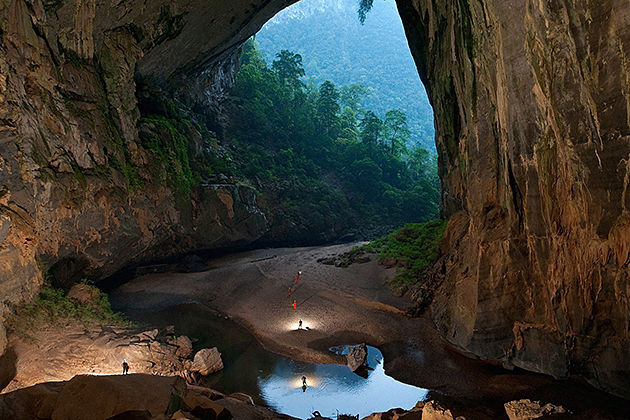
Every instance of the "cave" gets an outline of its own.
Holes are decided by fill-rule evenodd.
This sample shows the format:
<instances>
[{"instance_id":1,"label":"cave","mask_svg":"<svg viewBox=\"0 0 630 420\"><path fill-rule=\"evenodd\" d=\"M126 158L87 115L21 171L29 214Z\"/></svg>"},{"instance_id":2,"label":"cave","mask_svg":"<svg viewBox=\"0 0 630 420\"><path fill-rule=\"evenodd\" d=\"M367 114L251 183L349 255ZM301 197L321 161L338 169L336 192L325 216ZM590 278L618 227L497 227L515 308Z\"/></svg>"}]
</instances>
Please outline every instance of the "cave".
<instances>
[{"instance_id":1,"label":"cave","mask_svg":"<svg viewBox=\"0 0 630 420\"><path fill-rule=\"evenodd\" d=\"M435 112L436 142L442 186L441 216L449 221L441 245L442 254L436 266L437 287L428 313L442 336L457 350L473 357L558 378L579 377L599 389L627 399L630 395L630 298L630 229L628 184L630 145L630 4L611 0L595 3L471 0L396 0L414 60ZM163 182L140 183L152 159L140 142L138 98L162 91L194 109L207 111L210 126L220 127L221 107L232 83L242 44L276 13L294 2L290 0L210 1L193 0L186 2L128 0L114 3L97 0L8 0L0 4L0 294L8 304L32 299L49 274L45 266L78 259L87 276L98 281L129 265L198 250L247 245L258 238L267 221L253 205L253 192L240 185L204 191L193 203L175 197Z\"/></svg>"}]
</instances>

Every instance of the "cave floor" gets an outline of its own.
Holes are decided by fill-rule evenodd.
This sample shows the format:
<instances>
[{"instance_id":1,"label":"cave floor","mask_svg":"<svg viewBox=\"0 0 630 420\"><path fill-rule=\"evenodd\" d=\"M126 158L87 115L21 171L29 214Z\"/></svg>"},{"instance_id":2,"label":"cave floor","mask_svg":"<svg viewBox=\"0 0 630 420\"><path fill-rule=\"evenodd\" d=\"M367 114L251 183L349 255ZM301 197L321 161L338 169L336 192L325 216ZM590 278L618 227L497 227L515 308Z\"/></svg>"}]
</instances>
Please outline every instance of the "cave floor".
<instances>
[{"instance_id":1,"label":"cave floor","mask_svg":"<svg viewBox=\"0 0 630 420\"><path fill-rule=\"evenodd\" d=\"M318 260L346 252L357 243L317 247L264 249L223 256L207 261L207 270L194 273L167 272L140 276L112 291L110 295L114 308L127 313L153 311L178 304L194 302L201 303L226 315L250 330L267 349L303 361L317 363L339 363L339 358L328 351L331 346L364 342L381 349L386 360L385 369L388 374L401 381L430 390L429 398L445 401L459 415L466 415L470 418L495 418L504 414L502 404L515 399L527 398L564 405L574 413L590 418L595 415L605 418L630 418L627 402L573 381L556 381L547 376L506 370L501 367L468 358L456 352L445 343L427 318L409 318L404 311L413 304L405 298L393 296L386 282L395 272L380 265L374 260L361 264L355 263L346 268L322 264ZM301 318L309 330L297 330ZM303 272L296 284L295 279L298 270Z\"/></svg>"}]
</instances>

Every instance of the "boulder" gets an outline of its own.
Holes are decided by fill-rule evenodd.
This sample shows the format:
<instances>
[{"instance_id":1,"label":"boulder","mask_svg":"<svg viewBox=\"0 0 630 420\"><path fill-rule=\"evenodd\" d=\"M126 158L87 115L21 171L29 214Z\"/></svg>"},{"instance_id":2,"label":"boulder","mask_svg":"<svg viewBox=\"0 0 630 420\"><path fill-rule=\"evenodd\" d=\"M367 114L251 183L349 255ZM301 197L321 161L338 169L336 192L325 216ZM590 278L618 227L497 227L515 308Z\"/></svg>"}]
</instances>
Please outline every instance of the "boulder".
<instances>
[{"instance_id":1,"label":"boulder","mask_svg":"<svg viewBox=\"0 0 630 420\"><path fill-rule=\"evenodd\" d=\"M223 364L220 353L216 347L209 349L203 349L197 352L194 357L193 362L190 369L195 372L199 372L202 376L206 376L223 369Z\"/></svg>"},{"instance_id":2,"label":"boulder","mask_svg":"<svg viewBox=\"0 0 630 420\"><path fill-rule=\"evenodd\" d=\"M129 411L138 412L149 411L153 418L168 413L170 407L182 400L186 392L186 386L184 380L179 377L167 377L138 374L131 375L101 376L80 375L75 377L66 384L58 395L52 416L52 420L105 420Z\"/></svg>"},{"instance_id":3,"label":"boulder","mask_svg":"<svg viewBox=\"0 0 630 420\"><path fill-rule=\"evenodd\" d=\"M177 410L171 417L172 420L198 420L198 417L197 417L190 413L182 410Z\"/></svg>"},{"instance_id":4,"label":"boulder","mask_svg":"<svg viewBox=\"0 0 630 420\"><path fill-rule=\"evenodd\" d=\"M422 420L455 420L450 410L444 408L434 401L430 401L424 404L421 416Z\"/></svg>"},{"instance_id":5,"label":"boulder","mask_svg":"<svg viewBox=\"0 0 630 420\"><path fill-rule=\"evenodd\" d=\"M138 337L142 340L146 340L155 341L159 333L159 329L154 329L152 330L148 330L138 334Z\"/></svg>"},{"instance_id":6,"label":"boulder","mask_svg":"<svg viewBox=\"0 0 630 420\"><path fill-rule=\"evenodd\" d=\"M525 420L534 419L549 415L559 414L563 414L568 411L562 406L557 406L550 404L541 405L540 401L532 401L528 399L522 399L509 402L503 405L510 420Z\"/></svg>"},{"instance_id":7,"label":"boulder","mask_svg":"<svg viewBox=\"0 0 630 420\"><path fill-rule=\"evenodd\" d=\"M70 299L80 303L86 303L91 302L98 298L100 291L95 287L85 284L74 284L67 293L67 297Z\"/></svg>"},{"instance_id":8,"label":"boulder","mask_svg":"<svg viewBox=\"0 0 630 420\"><path fill-rule=\"evenodd\" d=\"M350 370L354 372L366 362L367 354L367 347L365 343L363 343L356 346L351 346L347 355L347 364Z\"/></svg>"},{"instance_id":9,"label":"boulder","mask_svg":"<svg viewBox=\"0 0 630 420\"><path fill-rule=\"evenodd\" d=\"M184 358L188 358L192 353L193 349L192 345L192 341L186 336L178 336L174 343L177 347L175 354L179 357Z\"/></svg>"}]
</instances>

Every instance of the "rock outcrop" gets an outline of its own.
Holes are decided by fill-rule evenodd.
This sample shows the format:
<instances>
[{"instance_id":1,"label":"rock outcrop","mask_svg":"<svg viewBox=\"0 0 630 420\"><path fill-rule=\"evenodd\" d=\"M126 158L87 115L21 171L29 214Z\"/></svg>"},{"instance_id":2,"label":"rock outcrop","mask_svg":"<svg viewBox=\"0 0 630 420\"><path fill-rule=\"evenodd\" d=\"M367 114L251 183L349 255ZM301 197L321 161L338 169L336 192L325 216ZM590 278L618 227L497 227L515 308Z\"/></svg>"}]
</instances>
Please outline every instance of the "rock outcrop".
<instances>
[{"instance_id":1,"label":"rock outcrop","mask_svg":"<svg viewBox=\"0 0 630 420\"><path fill-rule=\"evenodd\" d=\"M529 420L554 415L564 414L568 412L564 407L555 405L548 403L543 405L538 401L532 401L528 399L522 399L524 400L512 401L504 404L505 409L509 419L512 420Z\"/></svg>"},{"instance_id":2,"label":"rock outcrop","mask_svg":"<svg viewBox=\"0 0 630 420\"><path fill-rule=\"evenodd\" d=\"M182 378L138 374L121 376L92 376L88 375L76 376L67 382L45 383L6 394L0 395L0 417L5 418L23 419L31 418L61 420L156 419L208 418L226 420L233 418L270 419L293 419L291 417L275 413L267 409L246 404L217 392L206 388L187 386Z\"/></svg>"},{"instance_id":3,"label":"rock outcrop","mask_svg":"<svg viewBox=\"0 0 630 420\"><path fill-rule=\"evenodd\" d=\"M150 5L134 0L113 4L91 0L9 0L0 4L0 294L4 303L30 299L45 277L52 276L62 283L70 284L86 276L97 280L130 263L197 249L242 245L255 241L269 229L266 218L256 205L256 195L252 188L227 182L206 184L189 192L173 187L181 180L168 175L186 173L162 164L160 157L145 146L138 130L139 113L136 80L157 84L191 106L201 107L216 116L238 63L238 46L288 1L194 1L190 2L152 1ZM192 127L185 133L191 155L212 147L211 138Z\"/></svg>"},{"instance_id":4,"label":"rock outcrop","mask_svg":"<svg viewBox=\"0 0 630 420\"><path fill-rule=\"evenodd\" d=\"M350 370L354 372L365 364L367 356L367 347L365 343L363 343L358 345L349 347L348 354L346 355L347 365Z\"/></svg>"},{"instance_id":5,"label":"rock outcrop","mask_svg":"<svg viewBox=\"0 0 630 420\"><path fill-rule=\"evenodd\" d=\"M484 358L555 376L583 375L595 386L630 397L630 319L630 212L629 178L630 132L630 3L609 0L574 2L559 1L493 0L436 1L414 0L397 2L412 51L434 108L442 185L442 213L450 219L443 245L444 257L438 270L444 280L432 306L432 314L443 335L460 349Z\"/></svg>"},{"instance_id":6,"label":"rock outcrop","mask_svg":"<svg viewBox=\"0 0 630 420\"><path fill-rule=\"evenodd\" d=\"M100 375L109 375L122 373L122 362L127 360L130 373L137 373L168 376L179 376L191 381L195 379L190 374L190 366L194 362L188 359L192 353L192 344L190 339L181 335L175 340L160 333L157 329L140 332L126 328L103 326L86 326L75 322L62 325L50 325L45 328L33 329L27 338L11 333L9 342L12 349L17 356L14 362L13 377L7 378L5 392L11 391L46 382L70 380L72 377L85 374ZM216 349L202 349L198 353L215 355L215 359L207 359L207 365L200 364L208 370L223 364Z\"/></svg>"},{"instance_id":7,"label":"rock outcrop","mask_svg":"<svg viewBox=\"0 0 630 420\"><path fill-rule=\"evenodd\" d=\"M190 370L194 372L199 372L199 375L206 376L223 369L224 366L221 358L221 354L216 347L209 349L202 349L195 354Z\"/></svg>"}]
</instances>

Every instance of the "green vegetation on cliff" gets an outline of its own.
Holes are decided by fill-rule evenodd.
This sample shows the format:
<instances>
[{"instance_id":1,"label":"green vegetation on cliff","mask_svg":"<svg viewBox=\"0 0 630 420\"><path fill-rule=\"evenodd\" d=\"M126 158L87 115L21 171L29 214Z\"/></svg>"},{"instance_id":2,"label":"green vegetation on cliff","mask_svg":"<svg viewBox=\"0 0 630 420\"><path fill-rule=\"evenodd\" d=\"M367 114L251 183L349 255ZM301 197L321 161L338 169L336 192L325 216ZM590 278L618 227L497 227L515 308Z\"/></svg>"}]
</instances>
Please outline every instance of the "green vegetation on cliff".
<instances>
[{"instance_id":1,"label":"green vegetation on cliff","mask_svg":"<svg viewBox=\"0 0 630 420\"><path fill-rule=\"evenodd\" d=\"M88 324L99 323L103 324L124 326L129 324L121 314L112 311L107 295L93 287L94 295L89 301L81 302L67 297L63 290L44 285L40 290L38 297L29 303L25 303L17 307L14 312L7 317L7 327L12 331L24 337L28 337L31 330L52 325L62 325L67 322L72 321Z\"/></svg>"},{"instance_id":2,"label":"green vegetation on cliff","mask_svg":"<svg viewBox=\"0 0 630 420\"><path fill-rule=\"evenodd\" d=\"M387 265L398 267L393 281L394 285L409 284L414 284L421 282L440 255L440 244L446 225L446 221L437 219L425 223L413 224L408 224L386 236L364 245L361 249L377 253L381 262Z\"/></svg>"}]
</instances>

